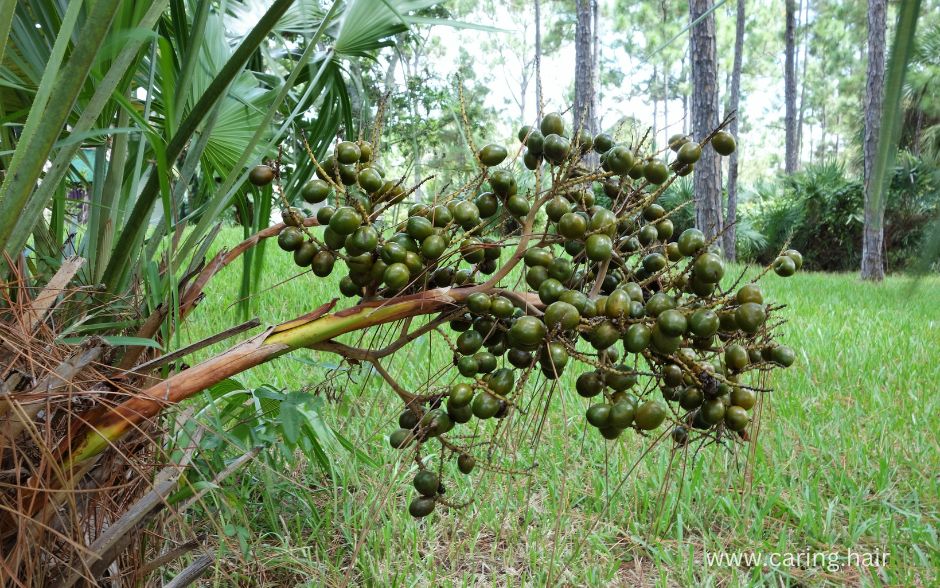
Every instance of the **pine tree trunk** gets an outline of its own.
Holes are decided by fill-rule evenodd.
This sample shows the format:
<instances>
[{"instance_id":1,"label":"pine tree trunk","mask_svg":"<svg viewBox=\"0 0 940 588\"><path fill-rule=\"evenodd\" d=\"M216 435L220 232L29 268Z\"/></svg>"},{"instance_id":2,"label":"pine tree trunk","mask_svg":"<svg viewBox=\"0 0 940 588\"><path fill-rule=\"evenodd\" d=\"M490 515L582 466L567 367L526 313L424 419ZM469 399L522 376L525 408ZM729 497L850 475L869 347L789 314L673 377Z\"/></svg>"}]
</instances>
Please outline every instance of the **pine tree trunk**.
<instances>
[{"instance_id":1,"label":"pine tree trunk","mask_svg":"<svg viewBox=\"0 0 940 588\"><path fill-rule=\"evenodd\" d=\"M575 43L576 57L575 70L575 97L573 113L574 130L584 129L593 133L593 111L594 89L592 19L592 13L591 0L577 0L576 5L577 17Z\"/></svg>"},{"instance_id":2,"label":"pine tree trunk","mask_svg":"<svg viewBox=\"0 0 940 588\"><path fill-rule=\"evenodd\" d=\"M592 101L591 106L592 122L591 129L593 133L599 132L601 123L599 119L599 110L598 106L600 90L599 47L600 24L599 19L599 5L598 0L591 0L592 10Z\"/></svg>"},{"instance_id":3,"label":"pine tree trunk","mask_svg":"<svg viewBox=\"0 0 940 588\"><path fill-rule=\"evenodd\" d=\"M883 247L883 231L884 203L876 207L873 196L875 191L871 179L872 170L878 149L878 141L882 116L885 66L886 0L868 0L868 58L865 109L865 117L863 157L865 196L864 224L862 250L861 275L863 279L881 281L884 276Z\"/></svg>"},{"instance_id":4,"label":"pine tree trunk","mask_svg":"<svg viewBox=\"0 0 940 588\"><path fill-rule=\"evenodd\" d=\"M543 107L541 73L541 47L540 0L535 0L534 4L535 48L535 71L536 113L539 120L542 115Z\"/></svg>"},{"instance_id":5,"label":"pine tree trunk","mask_svg":"<svg viewBox=\"0 0 940 588\"><path fill-rule=\"evenodd\" d=\"M790 174L795 172L798 166L796 114L796 78L795 55L795 15L796 9L795 0L786 0L785 5L785 141L785 173Z\"/></svg>"},{"instance_id":6,"label":"pine tree trunk","mask_svg":"<svg viewBox=\"0 0 940 588\"><path fill-rule=\"evenodd\" d=\"M802 156L802 147L804 114L806 87L806 79L809 39L809 2L807 1L805 5L805 12L803 9L803 3L801 0L801 21L804 27L804 33L802 37L803 53L797 69L801 68L800 81L800 92L798 112L796 148L800 158Z\"/></svg>"},{"instance_id":7,"label":"pine tree trunk","mask_svg":"<svg viewBox=\"0 0 940 588\"><path fill-rule=\"evenodd\" d=\"M717 127L719 110L718 103L716 29L714 14L710 13L692 28L690 39L692 82L692 98L691 102L692 134L696 140L701 140ZM716 237L722 230L720 178L720 162L718 154L711 148L705 148L693 174L696 226L709 238ZM713 8L713 0L689 0L690 18L694 21Z\"/></svg>"},{"instance_id":8,"label":"pine tree trunk","mask_svg":"<svg viewBox=\"0 0 940 588\"><path fill-rule=\"evenodd\" d=\"M730 133L737 137L739 125L740 82L743 57L743 50L745 23L745 0L738 0L737 4L734 55L730 86L728 112L735 112L735 116L730 125ZM736 233L737 183L739 159L739 150L735 150L731 155L729 160L727 192L727 210L725 222L727 229L723 236L723 247L726 258L732 261L736 260Z\"/></svg>"}]
</instances>

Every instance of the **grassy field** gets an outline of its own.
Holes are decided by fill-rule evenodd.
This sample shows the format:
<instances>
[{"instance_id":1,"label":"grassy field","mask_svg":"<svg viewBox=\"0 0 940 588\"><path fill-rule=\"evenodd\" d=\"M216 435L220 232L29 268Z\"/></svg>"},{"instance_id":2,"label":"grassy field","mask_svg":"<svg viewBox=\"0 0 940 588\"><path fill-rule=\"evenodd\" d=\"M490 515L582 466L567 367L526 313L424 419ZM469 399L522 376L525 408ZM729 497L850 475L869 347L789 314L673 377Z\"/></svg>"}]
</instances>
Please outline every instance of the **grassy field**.
<instances>
[{"instance_id":1,"label":"grassy field","mask_svg":"<svg viewBox=\"0 0 940 588\"><path fill-rule=\"evenodd\" d=\"M534 417L511 416L500 433L496 465L524 472L513 475L478 470L464 478L448 463L448 499L473 502L462 510L441 510L417 523L407 514L414 464L387 446L401 403L378 379L356 371L333 380L334 401L322 411L325 420L378 463L366 466L343 451L335 456L334 480L298 457L287 470L271 472L260 466L246 469L213 494L211 513L191 511L192 527L241 539L244 556L233 538L215 573L216 585L571 585L678 586L721 585L864 585L937 586L940 573L940 279L891 278L881 285L861 284L855 276L807 273L785 280L771 275L762 283L768 299L787 304L784 342L799 350L797 364L777 376L764 407L758 439L750 458L748 446L673 452L670 443L657 444L636 469L630 470L653 440L628 433L611 444L587 429L582 415L587 402L572 391L576 371L567 374L552 395L541 437L534 436ZM271 247L266 257L265 291L254 301L258 315L269 324L295 317L338 295L335 277L323 281L308 274L281 284L297 272L288 256ZM200 339L240 320L234 307L241 271L235 266L217 277L183 331L185 341ZM296 390L320 384L335 358L306 351L251 370L242 381ZM450 355L420 339L387 366L404 384L417 385ZM708 565L705 557L724 552L775 556L777 565ZM855 565L848 555L888 551L884 568ZM529 392L538 401L545 400L548 389L538 385ZM221 241L234 243L240 233L226 230ZM786 566L786 555L802 558Z\"/></svg>"}]
</instances>

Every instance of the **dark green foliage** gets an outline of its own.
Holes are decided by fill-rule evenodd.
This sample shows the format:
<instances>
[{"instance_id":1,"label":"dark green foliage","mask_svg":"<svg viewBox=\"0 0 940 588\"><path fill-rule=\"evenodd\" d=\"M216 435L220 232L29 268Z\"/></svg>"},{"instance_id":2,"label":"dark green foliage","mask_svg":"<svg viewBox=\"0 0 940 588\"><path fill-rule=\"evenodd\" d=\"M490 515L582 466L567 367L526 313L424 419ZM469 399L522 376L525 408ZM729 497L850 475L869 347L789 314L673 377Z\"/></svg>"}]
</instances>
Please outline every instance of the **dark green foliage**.
<instances>
[{"instance_id":1,"label":"dark green foliage","mask_svg":"<svg viewBox=\"0 0 940 588\"><path fill-rule=\"evenodd\" d=\"M776 256L791 235L790 245L804 253L807 269L830 271L852 271L859 268L863 222L863 186L861 180L850 177L841 163L829 162L809 166L767 189L758 189L751 197L752 207L744 209L744 216L767 241L759 250L739 251L742 256L768 261ZM885 240L887 267L889 271L905 269L915 260L929 223L940 213L940 169L906 152L900 152L887 196L885 220Z\"/></svg>"}]
</instances>

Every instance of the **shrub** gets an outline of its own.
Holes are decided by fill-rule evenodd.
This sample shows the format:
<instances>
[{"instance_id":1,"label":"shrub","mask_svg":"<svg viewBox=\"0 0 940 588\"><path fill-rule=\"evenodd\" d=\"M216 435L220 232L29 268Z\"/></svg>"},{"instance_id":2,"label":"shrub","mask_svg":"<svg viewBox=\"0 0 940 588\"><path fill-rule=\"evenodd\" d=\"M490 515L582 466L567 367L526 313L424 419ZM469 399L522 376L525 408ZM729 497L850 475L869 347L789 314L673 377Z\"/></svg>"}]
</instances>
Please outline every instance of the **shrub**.
<instances>
[{"instance_id":1,"label":"shrub","mask_svg":"<svg viewBox=\"0 0 940 588\"><path fill-rule=\"evenodd\" d=\"M739 251L742 257L765 261L773 259L790 238L790 245L802 251L808 268L827 271L850 271L859 268L864 217L864 191L862 179L848 176L843 163L829 162L810 165L801 171L771 184L759 184L751 190L742 209L742 225L748 224L763 236L765 241L762 247ZM885 229L886 264L889 270L904 270L916 257L928 224L940 212L940 168L903 151L899 155L886 200ZM739 247L743 229L739 226Z\"/></svg>"}]
</instances>

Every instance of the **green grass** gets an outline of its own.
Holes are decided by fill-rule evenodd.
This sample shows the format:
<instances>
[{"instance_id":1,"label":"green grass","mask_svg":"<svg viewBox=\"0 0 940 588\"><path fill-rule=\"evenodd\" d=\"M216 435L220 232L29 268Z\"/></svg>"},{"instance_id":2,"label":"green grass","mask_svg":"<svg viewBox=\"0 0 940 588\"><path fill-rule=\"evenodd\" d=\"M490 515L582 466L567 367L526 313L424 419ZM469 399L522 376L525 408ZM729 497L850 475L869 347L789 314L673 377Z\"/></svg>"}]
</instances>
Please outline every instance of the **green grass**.
<instances>
[{"instance_id":1,"label":"green grass","mask_svg":"<svg viewBox=\"0 0 940 588\"><path fill-rule=\"evenodd\" d=\"M782 341L798 349L798 363L777 375L765 404L755 454L748 460L747 446L672 453L671 443L658 444L631 474L627 473L652 440L630 433L607 443L583 422L584 401L572 391L577 369L569 371L552 396L541 436L536 440L533 415L507 418L494 463L522 474L477 471L464 478L449 461L445 466L448 496L452 501L474 500L467 509L439 511L417 523L407 513L414 464L386 443L401 403L376 376L352 369L321 385L335 356L302 352L243 374L243 382L295 389L320 387L332 400L323 417L378 462L377 468L364 465L344 452L335 455L335 481L297 456L288 469L274 472L259 465L242 471L212 495L211 508L191 511L191 526L241 535L250 556L238 553L238 542L224 540L215 585L466 585L470 584L677 585L875 585L928 586L940 583L940 546L938 513L940 492L940 280L891 277L882 285L864 284L854 275L804 273L785 280L771 274L762 283L767 299L787 304ZM299 315L338 295L335 276L323 281L307 274L275 287L296 273L288 256L271 247L266 254L265 291L252 301L259 316L270 325ZM845 554L849 551L890 551L885 569L846 566L832 571L824 565L758 568L705 566L703 553L725 551ZM183 331L185 341L196 340L240 321L235 307L240 271L236 266L218 276ZM407 385L419 386L450 354L424 338L390 361L387 367ZM530 386L529 396L544 401L547 388ZM238 231L224 230L222 241L237 242ZM435 459L438 448L428 443L426 459ZM385 332L365 333L364 345Z\"/></svg>"}]
</instances>

